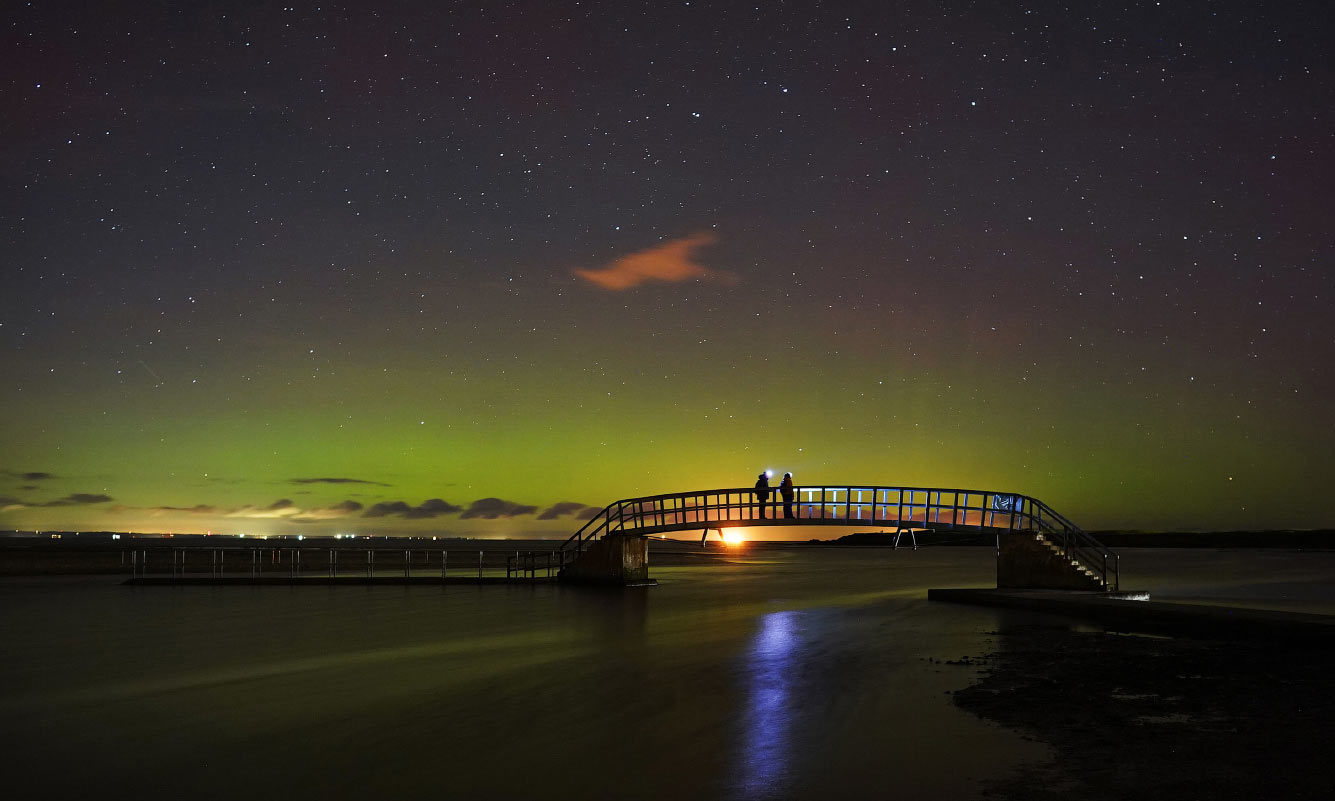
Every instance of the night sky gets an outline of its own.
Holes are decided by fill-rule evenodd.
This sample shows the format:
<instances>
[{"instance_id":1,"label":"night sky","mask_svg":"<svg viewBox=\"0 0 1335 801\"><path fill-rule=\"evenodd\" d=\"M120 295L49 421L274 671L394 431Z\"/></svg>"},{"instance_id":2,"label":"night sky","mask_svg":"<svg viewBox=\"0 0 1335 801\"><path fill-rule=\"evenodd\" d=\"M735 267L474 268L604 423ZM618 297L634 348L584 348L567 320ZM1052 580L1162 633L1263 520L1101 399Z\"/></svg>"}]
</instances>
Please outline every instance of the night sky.
<instances>
[{"instance_id":1,"label":"night sky","mask_svg":"<svg viewBox=\"0 0 1335 801\"><path fill-rule=\"evenodd\" d=\"M1000 489L1037 496L1085 528L1262 528L1335 526L1335 319L1332 29L1327 2L907 2L615 2L278 4L243 2L5 4L0 98L3 394L0 401L0 528L274 533L568 534L588 508L633 495L750 485L761 468L792 471L798 484L855 483Z\"/></svg>"}]
</instances>

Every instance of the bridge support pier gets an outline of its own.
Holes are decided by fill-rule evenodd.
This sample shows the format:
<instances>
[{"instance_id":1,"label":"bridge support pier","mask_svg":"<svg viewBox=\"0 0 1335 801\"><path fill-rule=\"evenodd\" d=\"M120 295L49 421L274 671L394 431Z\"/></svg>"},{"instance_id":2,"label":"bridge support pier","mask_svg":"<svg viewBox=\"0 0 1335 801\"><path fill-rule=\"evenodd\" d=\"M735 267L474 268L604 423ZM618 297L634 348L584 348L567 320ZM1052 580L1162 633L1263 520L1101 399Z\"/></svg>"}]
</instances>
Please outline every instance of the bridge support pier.
<instances>
[{"instance_id":1,"label":"bridge support pier","mask_svg":"<svg viewBox=\"0 0 1335 801\"><path fill-rule=\"evenodd\" d=\"M589 544L575 561L561 569L560 578L563 582L594 584L625 585L653 583L648 576L648 555L647 538L643 536L610 534Z\"/></svg>"}]
</instances>

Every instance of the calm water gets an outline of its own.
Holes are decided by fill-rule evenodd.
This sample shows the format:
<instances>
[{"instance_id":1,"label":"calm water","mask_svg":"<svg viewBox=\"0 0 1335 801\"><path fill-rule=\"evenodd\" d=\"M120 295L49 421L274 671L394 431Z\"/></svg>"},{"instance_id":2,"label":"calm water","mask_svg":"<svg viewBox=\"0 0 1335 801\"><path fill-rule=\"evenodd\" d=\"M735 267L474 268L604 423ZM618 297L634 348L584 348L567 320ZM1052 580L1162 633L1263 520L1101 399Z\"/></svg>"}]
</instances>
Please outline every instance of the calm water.
<instances>
[{"instance_id":1,"label":"calm water","mask_svg":"<svg viewBox=\"0 0 1335 801\"><path fill-rule=\"evenodd\" d=\"M1151 590L1153 600L1229 605L1335 615L1335 552L1307 552L1275 550L1138 549L1123 549L1123 588Z\"/></svg>"},{"instance_id":2,"label":"calm water","mask_svg":"<svg viewBox=\"0 0 1335 801\"><path fill-rule=\"evenodd\" d=\"M954 709L947 692L970 684L974 669L940 662L989 650L989 632L1035 616L923 601L930 586L988 586L995 579L991 549L765 552L724 565L655 569L657 588L608 592L561 587L320 587L128 588L104 579L0 581L0 628L7 656L0 664L0 745L9 797L82 797L117 790L146 797L312 797L673 798L976 798L979 780L1045 755L1044 748ZM1168 575L1179 599L1256 590L1232 570L1256 556L1209 554L1207 576L1171 566L1203 555L1139 551L1134 586L1152 589ZM1335 555L1316 554L1317 569L1291 554L1269 565L1273 585L1289 570L1301 595L1323 595L1305 580L1335 566Z\"/></svg>"}]
</instances>

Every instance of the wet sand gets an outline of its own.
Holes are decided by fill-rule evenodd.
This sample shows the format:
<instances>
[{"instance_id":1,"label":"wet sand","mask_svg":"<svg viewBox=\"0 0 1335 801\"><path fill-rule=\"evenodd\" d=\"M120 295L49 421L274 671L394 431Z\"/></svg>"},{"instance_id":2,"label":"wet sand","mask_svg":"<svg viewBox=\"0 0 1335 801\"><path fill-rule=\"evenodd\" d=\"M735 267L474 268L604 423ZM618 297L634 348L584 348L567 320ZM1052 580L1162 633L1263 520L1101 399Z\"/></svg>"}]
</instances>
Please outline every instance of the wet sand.
<instances>
[{"instance_id":1,"label":"wet sand","mask_svg":"<svg viewBox=\"0 0 1335 801\"><path fill-rule=\"evenodd\" d=\"M1321 645L1250 640L1228 641L1127 635L1056 627L1021 628L994 635L997 650L981 658L987 669L978 683L953 695L957 706L1053 747L1053 760L1024 767L986 786L987 797L1003 799L1196 799L1329 798L1335 790L1335 765L1330 746L1331 721L1335 719L1335 649Z\"/></svg>"}]
</instances>

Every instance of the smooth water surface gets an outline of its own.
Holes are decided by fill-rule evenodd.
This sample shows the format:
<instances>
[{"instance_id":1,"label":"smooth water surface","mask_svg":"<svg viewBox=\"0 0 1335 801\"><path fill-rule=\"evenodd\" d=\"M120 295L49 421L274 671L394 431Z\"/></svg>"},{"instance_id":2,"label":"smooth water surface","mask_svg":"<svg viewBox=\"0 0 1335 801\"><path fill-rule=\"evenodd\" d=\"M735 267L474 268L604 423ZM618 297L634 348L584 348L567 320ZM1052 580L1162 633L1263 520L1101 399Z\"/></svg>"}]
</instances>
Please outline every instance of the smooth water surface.
<instances>
[{"instance_id":1,"label":"smooth water surface","mask_svg":"<svg viewBox=\"0 0 1335 801\"><path fill-rule=\"evenodd\" d=\"M0 629L7 654L0 666L0 745L9 797L80 798L115 792L149 798L694 798L977 798L980 779L1003 775L1018 761L1042 759L1046 749L955 709L948 693L972 683L974 667L942 663L991 651L989 631L1049 617L924 601L927 587L993 586L995 556L991 548L760 550L722 565L653 568L659 587L608 591L556 586L340 587L125 587L105 579L17 579L0 582ZM1281 594L1287 575L1302 594L1335 558L1263 560L1270 575L1257 577L1257 556L1143 550L1124 558L1124 586L1156 590L1167 582L1180 599L1210 600L1210 594Z\"/></svg>"},{"instance_id":2,"label":"smooth water surface","mask_svg":"<svg viewBox=\"0 0 1335 801\"><path fill-rule=\"evenodd\" d=\"M1013 760L1040 758L1044 749L956 710L946 692L969 685L974 669L940 663L982 653L1000 612L924 601L926 586L987 584L994 566L990 549L759 552L730 564L653 570L660 587L608 591L560 587L126 587L103 580L11 580L0 585L0 620L8 653L0 672L1 747L14 797L81 797L117 789L145 797L305 797L682 798L971 797L980 778L1004 772Z\"/></svg>"},{"instance_id":3,"label":"smooth water surface","mask_svg":"<svg viewBox=\"0 0 1335 801\"><path fill-rule=\"evenodd\" d=\"M1142 548L1122 550L1123 589L1148 589L1156 601L1236 606L1335 615L1335 552L1268 549L1182 549Z\"/></svg>"}]
</instances>

